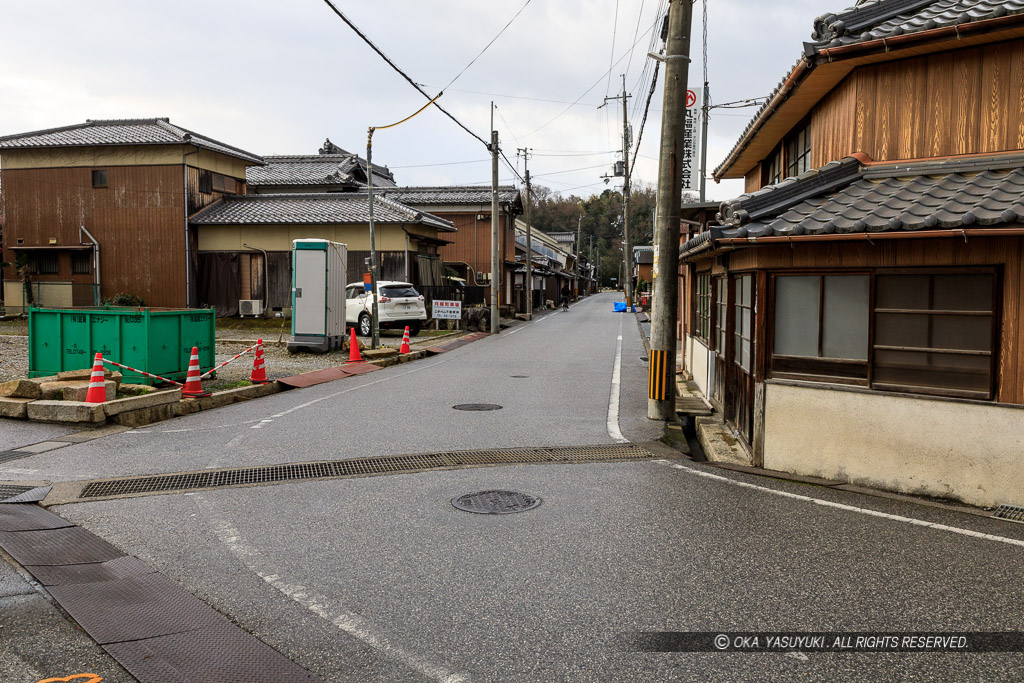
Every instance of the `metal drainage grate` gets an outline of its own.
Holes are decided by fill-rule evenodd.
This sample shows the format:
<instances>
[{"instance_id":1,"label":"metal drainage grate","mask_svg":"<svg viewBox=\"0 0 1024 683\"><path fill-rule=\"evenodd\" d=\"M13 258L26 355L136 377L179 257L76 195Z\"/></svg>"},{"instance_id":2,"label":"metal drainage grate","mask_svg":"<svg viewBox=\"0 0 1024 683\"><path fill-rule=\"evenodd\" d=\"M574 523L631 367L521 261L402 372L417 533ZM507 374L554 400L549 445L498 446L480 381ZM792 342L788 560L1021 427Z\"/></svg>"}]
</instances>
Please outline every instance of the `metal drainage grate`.
<instances>
[{"instance_id":1,"label":"metal drainage grate","mask_svg":"<svg viewBox=\"0 0 1024 683\"><path fill-rule=\"evenodd\" d=\"M37 487L31 486L9 485L0 485L0 501L2 501L12 497L17 496L31 490Z\"/></svg>"},{"instance_id":2,"label":"metal drainage grate","mask_svg":"<svg viewBox=\"0 0 1024 683\"><path fill-rule=\"evenodd\" d=\"M452 407L457 410L468 411L493 411L502 409L502 406L495 404L459 404Z\"/></svg>"},{"instance_id":3,"label":"metal drainage grate","mask_svg":"<svg viewBox=\"0 0 1024 683\"><path fill-rule=\"evenodd\" d=\"M1024 523L1024 507L1003 504L997 507L992 516L992 517L1009 521Z\"/></svg>"},{"instance_id":4,"label":"metal drainage grate","mask_svg":"<svg viewBox=\"0 0 1024 683\"><path fill-rule=\"evenodd\" d=\"M490 490L468 494L454 498L451 503L457 509L469 512L483 514L508 514L522 512L538 507L542 503L541 498L523 493L504 490Z\"/></svg>"},{"instance_id":5,"label":"metal drainage grate","mask_svg":"<svg viewBox=\"0 0 1024 683\"><path fill-rule=\"evenodd\" d=\"M459 467L526 464L572 464L652 459L656 456L642 447L631 444L541 448L494 449L471 451L458 451L429 454L392 456L218 470L211 470L131 478L101 480L88 483L78 496L79 500L113 496L147 494L329 478L405 473ZM12 487L23 493L26 487Z\"/></svg>"}]
</instances>

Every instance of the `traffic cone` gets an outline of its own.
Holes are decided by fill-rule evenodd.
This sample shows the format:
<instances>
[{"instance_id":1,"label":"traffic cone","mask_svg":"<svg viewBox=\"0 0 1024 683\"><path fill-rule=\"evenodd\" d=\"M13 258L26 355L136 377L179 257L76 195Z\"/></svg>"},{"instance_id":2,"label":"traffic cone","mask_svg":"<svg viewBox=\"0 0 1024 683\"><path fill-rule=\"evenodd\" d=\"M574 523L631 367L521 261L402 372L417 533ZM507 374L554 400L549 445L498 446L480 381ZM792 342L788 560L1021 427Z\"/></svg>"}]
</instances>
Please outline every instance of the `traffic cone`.
<instances>
[{"instance_id":1,"label":"traffic cone","mask_svg":"<svg viewBox=\"0 0 1024 683\"><path fill-rule=\"evenodd\" d=\"M106 399L102 354L98 352L95 357L86 398L86 403L104 403Z\"/></svg>"},{"instance_id":2,"label":"traffic cone","mask_svg":"<svg viewBox=\"0 0 1024 683\"><path fill-rule=\"evenodd\" d=\"M182 390L182 396L199 398L197 397L210 396L209 392L203 390L200 377L201 373L199 362L197 347L193 347L191 353L190 361L185 385Z\"/></svg>"},{"instance_id":3,"label":"traffic cone","mask_svg":"<svg viewBox=\"0 0 1024 683\"><path fill-rule=\"evenodd\" d=\"M258 339L255 354L252 372L249 380L254 383L268 383L265 368L265 363L262 339Z\"/></svg>"},{"instance_id":4,"label":"traffic cone","mask_svg":"<svg viewBox=\"0 0 1024 683\"><path fill-rule=\"evenodd\" d=\"M359 344L356 335L355 328L351 328L350 351L350 357L348 362L362 362L362 358L359 349Z\"/></svg>"},{"instance_id":5,"label":"traffic cone","mask_svg":"<svg viewBox=\"0 0 1024 683\"><path fill-rule=\"evenodd\" d=\"M399 351L400 354L409 354L411 350L409 342L410 342L410 330L408 325L405 328L403 339Z\"/></svg>"}]
</instances>

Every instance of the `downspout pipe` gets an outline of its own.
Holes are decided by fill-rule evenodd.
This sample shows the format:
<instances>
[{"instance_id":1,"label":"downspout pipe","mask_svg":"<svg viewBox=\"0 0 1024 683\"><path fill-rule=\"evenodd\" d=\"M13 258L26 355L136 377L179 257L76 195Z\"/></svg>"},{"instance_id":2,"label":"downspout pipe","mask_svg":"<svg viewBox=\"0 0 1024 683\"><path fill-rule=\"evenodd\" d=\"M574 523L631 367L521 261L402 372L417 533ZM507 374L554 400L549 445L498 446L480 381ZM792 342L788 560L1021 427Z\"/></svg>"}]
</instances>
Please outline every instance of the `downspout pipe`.
<instances>
[{"instance_id":1,"label":"downspout pipe","mask_svg":"<svg viewBox=\"0 0 1024 683\"><path fill-rule=\"evenodd\" d=\"M261 248L251 246L243 242L243 247L261 252L263 253L264 257L264 307L264 313L269 305L269 273L268 268L269 260L267 251Z\"/></svg>"},{"instance_id":2,"label":"downspout pipe","mask_svg":"<svg viewBox=\"0 0 1024 683\"><path fill-rule=\"evenodd\" d=\"M94 305L99 305L101 297L100 289L101 285L100 270L100 247L99 243L83 224L80 228L79 243L85 243L82 239L83 233L91 241L94 247L94 283L96 287L94 297Z\"/></svg>"}]
</instances>

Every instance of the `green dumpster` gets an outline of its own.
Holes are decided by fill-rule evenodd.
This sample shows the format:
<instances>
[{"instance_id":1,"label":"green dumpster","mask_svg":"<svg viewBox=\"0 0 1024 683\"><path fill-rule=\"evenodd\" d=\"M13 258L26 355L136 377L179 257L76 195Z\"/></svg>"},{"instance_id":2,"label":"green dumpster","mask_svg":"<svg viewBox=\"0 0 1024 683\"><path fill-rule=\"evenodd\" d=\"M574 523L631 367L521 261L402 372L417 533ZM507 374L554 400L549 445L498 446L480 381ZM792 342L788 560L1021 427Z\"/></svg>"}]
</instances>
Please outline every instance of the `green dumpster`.
<instances>
[{"instance_id":1,"label":"green dumpster","mask_svg":"<svg viewBox=\"0 0 1024 683\"><path fill-rule=\"evenodd\" d=\"M104 358L139 370L182 382L186 378L192 346L198 347L200 366L204 372L213 367L215 360L215 309L168 309L107 306L103 307L66 309L34 308L29 309L29 377L51 376L63 371L91 368L96 352L102 353ZM133 371L106 366L122 372L126 383L153 384L159 381Z\"/></svg>"}]
</instances>

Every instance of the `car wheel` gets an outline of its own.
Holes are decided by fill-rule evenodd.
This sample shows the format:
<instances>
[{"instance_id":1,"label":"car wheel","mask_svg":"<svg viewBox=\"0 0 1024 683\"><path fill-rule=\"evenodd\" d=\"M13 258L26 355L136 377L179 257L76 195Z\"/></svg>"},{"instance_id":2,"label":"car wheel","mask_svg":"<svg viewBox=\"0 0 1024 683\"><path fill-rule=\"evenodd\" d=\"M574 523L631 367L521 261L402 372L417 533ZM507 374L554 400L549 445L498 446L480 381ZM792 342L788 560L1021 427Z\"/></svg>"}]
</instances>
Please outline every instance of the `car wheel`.
<instances>
[{"instance_id":1,"label":"car wheel","mask_svg":"<svg viewBox=\"0 0 1024 683\"><path fill-rule=\"evenodd\" d=\"M422 329L421 322L410 323L409 328L410 336L414 337L418 335Z\"/></svg>"},{"instance_id":2,"label":"car wheel","mask_svg":"<svg viewBox=\"0 0 1024 683\"><path fill-rule=\"evenodd\" d=\"M373 331L371 318L369 314L364 313L360 315L358 322L360 336L368 337L371 336Z\"/></svg>"}]
</instances>

